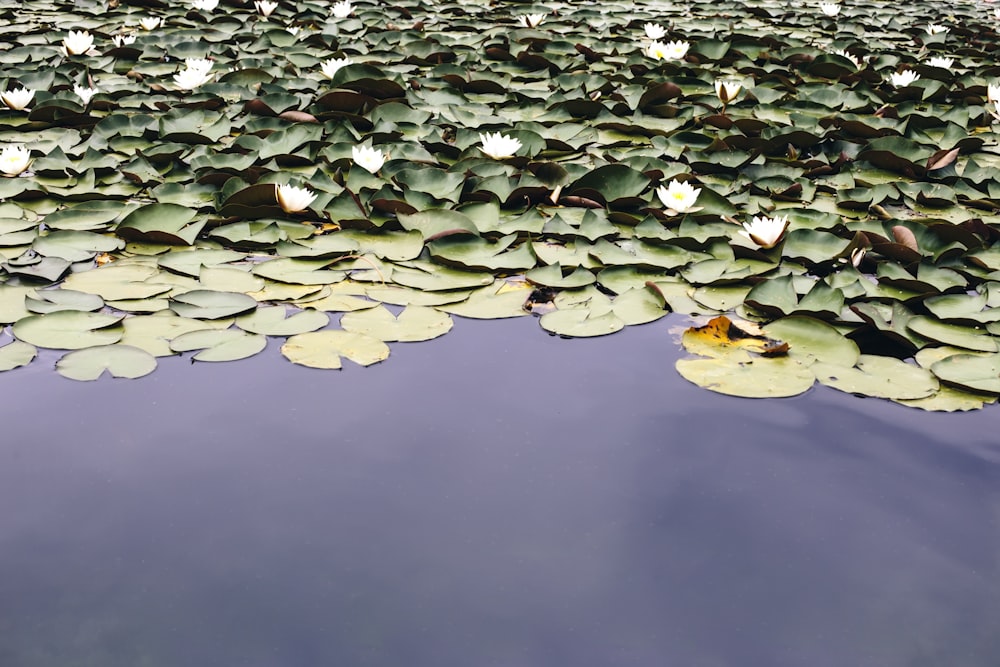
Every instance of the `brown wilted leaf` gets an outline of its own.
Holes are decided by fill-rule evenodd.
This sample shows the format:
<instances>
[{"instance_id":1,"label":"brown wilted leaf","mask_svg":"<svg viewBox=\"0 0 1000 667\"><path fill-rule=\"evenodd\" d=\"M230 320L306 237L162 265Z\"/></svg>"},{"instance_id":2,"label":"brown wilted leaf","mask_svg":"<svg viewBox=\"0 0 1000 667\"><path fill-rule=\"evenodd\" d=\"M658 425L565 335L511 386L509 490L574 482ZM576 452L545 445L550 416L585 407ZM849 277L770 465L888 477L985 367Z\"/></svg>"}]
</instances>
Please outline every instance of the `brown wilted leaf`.
<instances>
[{"instance_id":1,"label":"brown wilted leaf","mask_svg":"<svg viewBox=\"0 0 1000 667\"><path fill-rule=\"evenodd\" d=\"M951 150L941 150L936 152L928 159L927 170L930 171L943 168L955 162L960 152L960 148L957 147Z\"/></svg>"},{"instance_id":2,"label":"brown wilted leaf","mask_svg":"<svg viewBox=\"0 0 1000 667\"><path fill-rule=\"evenodd\" d=\"M901 225L892 226L892 232L896 242L918 253L919 249L916 238L911 230Z\"/></svg>"},{"instance_id":3,"label":"brown wilted leaf","mask_svg":"<svg viewBox=\"0 0 1000 667\"><path fill-rule=\"evenodd\" d=\"M703 326L687 328L682 336L682 343L686 350L694 354L716 358L726 357L732 354L750 353L766 356L781 356L788 353L788 345L747 330L753 326L748 323L745 328L741 328L723 314L714 318Z\"/></svg>"}]
</instances>

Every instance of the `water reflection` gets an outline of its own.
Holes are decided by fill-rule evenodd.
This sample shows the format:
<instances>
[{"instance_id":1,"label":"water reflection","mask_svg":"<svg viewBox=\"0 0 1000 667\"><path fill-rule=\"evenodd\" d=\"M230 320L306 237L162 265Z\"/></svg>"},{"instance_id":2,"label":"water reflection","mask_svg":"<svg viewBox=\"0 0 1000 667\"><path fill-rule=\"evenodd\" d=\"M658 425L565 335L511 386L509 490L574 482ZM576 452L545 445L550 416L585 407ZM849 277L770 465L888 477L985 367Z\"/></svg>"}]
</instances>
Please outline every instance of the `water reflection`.
<instances>
[{"instance_id":1,"label":"water reflection","mask_svg":"<svg viewBox=\"0 0 1000 667\"><path fill-rule=\"evenodd\" d=\"M279 361L273 348L261 359L216 366L169 359L155 374L133 382L74 383L32 367L0 376L7 402L0 458L0 665L16 667L227 665L270 667L281 665L787 665L994 665L1000 649L997 410L964 415L931 415L821 390L786 401L761 402L715 396L686 384L671 368L678 349L662 322L596 341L562 341L540 334L532 321L464 323L438 342L394 346L392 359L377 367L324 374Z\"/></svg>"}]
</instances>

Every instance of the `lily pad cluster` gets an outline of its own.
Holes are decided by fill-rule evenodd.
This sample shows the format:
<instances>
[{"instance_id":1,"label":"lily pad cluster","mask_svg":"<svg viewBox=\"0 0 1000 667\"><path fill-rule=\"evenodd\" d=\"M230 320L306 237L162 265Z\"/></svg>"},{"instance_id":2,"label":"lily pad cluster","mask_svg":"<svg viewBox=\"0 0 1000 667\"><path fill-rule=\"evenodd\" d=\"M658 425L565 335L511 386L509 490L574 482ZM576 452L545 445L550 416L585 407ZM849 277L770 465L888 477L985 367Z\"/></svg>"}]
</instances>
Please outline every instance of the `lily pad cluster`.
<instances>
[{"instance_id":1,"label":"lily pad cluster","mask_svg":"<svg viewBox=\"0 0 1000 667\"><path fill-rule=\"evenodd\" d=\"M339 368L343 358L365 365L387 359L391 342L427 340L447 333L455 316L487 319L536 315L545 330L561 336L597 336L657 320L671 311L700 317L734 313L789 343L785 355L717 353L678 363L683 376L710 389L750 396L788 376L803 390L817 381L850 392L896 399L928 410L977 408L1000 396L1000 149L998 145L1000 20L988 5L951 2L790 7L785 2L706 2L594 6L560 2L492 6L466 2L210 2L44 0L0 9L0 168L0 319L14 339L0 349L0 370L30 364L38 347L67 350L55 368L69 378L138 377L155 369L157 357L189 352L198 361L236 360L256 354L277 337L288 360L317 368Z\"/></svg>"}]
</instances>

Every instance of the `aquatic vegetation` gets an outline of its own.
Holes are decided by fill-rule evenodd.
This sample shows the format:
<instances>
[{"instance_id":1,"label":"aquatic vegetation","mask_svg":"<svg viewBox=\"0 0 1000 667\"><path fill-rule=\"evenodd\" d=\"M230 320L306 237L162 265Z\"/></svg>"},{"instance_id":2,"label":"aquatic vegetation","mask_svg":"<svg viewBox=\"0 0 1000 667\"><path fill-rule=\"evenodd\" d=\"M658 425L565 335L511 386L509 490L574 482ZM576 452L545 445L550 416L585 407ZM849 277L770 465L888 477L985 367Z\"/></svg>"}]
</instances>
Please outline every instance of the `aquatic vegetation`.
<instances>
[{"instance_id":1,"label":"aquatic vegetation","mask_svg":"<svg viewBox=\"0 0 1000 667\"><path fill-rule=\"evenodd\" d=\"M976 5L939 3L903 7L832 5L819 11L787 12L780 3L702 2L652 7L549 4L541 14L515 14L450 0L432 4L321 3L144 3L155 16L84 0L70 14L57 2L0 9L4 40L0 145L25 147L6 156L8 178L0 179L0 321L16 339L0 348L0 370L30 364L37 346L69 351L56 371L78 379L151 373L157 357L185 353L200 361L234 360L258 353L272 336L285 338L283 354L296 363L337 368L344 357L366 364L385 359L392 344L443 335L455 316L485 319L537 315L543 330L566 337L603 335L677 313L695 318L736 317L779 343L766 356L750 350L677 364L684 376L711 389L743 395L785 373L801 391L817 382L855 393L886 397L927 409L970 409L1000 396L1000 192L995 55L1000 36L992 13ZM717 382L720 373L747 380L742 386ZM63 46L43 33L70 34Z\"/></svg>"}]
</instances>

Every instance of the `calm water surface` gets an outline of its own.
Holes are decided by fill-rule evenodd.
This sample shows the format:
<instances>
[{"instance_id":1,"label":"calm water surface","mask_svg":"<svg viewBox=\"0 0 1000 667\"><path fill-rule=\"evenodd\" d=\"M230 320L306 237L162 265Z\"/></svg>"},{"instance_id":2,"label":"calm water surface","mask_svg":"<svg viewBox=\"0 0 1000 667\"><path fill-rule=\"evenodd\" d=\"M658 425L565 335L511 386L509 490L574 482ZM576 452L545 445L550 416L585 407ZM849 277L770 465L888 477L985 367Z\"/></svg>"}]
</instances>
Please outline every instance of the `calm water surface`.
<instances>
[{"instance_id":1,"label":"calm water surface","mask_svg":"<svg viewBox=\"0 0 1000 667\"><path fill-rule=\"evenodd\" d=\"M1000 411L936 416L821 389L781 402L715 396L685 383L672 369L678 346L663 322L597 340L561 340L545 336L532 321L459 322L454 332L434 342L393 346L393 357L376 367L324 373L280 361L275 342L261 358L219 366L164 359L159 370L143 380L76 383L56 376L45 363L0 376L4 416L0 448L0 658L1 667L309 667L316 666L541 667L629 665L709 667L990 666L1000 665Z\"/></svg>"}]
</instances>

